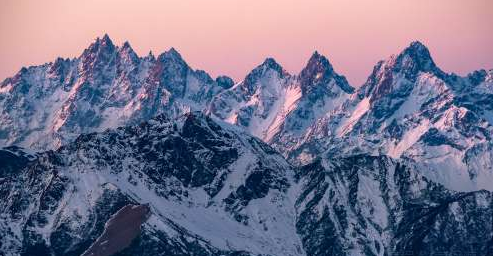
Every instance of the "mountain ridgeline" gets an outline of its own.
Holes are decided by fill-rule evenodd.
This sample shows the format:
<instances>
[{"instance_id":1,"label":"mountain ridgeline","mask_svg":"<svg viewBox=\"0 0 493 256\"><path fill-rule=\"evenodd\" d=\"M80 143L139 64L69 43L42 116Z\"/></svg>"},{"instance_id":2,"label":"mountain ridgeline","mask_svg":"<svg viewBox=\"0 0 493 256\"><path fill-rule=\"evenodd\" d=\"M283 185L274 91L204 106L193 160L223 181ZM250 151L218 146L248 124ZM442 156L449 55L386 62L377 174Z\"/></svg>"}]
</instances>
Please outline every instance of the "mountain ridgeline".
<instances>
[{"instance_id":1,"label":"mountain ridgeline","mask_svg":"<svg viewBox=\"0 0 493 256\"><path fill-rule=\"evenodd\" d=\"M400 53L377 63L366 82L360 87L352 87L322 54L315 51L299 74L290 74L272 58L268 58L238 83L226 76L213 78L204 71L192 69L174 48L159 55L138 56L127 42L118 47L106 36L97 39L78 57L25 68L0 83L0 165L0 256L117 255L229 256L424 255L493 255L493 70L478 70L464 77L442 71L434 62L428 49L419 42L413 42Z\"/></svg>"}]
</instances>

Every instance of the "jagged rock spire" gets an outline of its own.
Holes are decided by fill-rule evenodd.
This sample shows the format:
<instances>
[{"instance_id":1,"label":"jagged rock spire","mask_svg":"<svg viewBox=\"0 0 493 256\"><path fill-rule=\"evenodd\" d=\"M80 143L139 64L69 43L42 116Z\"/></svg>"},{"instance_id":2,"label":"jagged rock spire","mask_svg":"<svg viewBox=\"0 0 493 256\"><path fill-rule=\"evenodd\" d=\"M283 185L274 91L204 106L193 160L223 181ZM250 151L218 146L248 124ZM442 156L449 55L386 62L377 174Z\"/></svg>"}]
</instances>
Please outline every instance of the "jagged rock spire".
<instances>
[{"instance_id":1,"label":"jagged rock spire","mask_svg":"<svg viewBox=\"0 0 493 256\"><path fill-rule=\"evenodd\" d=\"M378 98L392 91L393 90L394 74L399 73L405 78L410 81L414 81L420 72L424 72L431 73L442 79L447 79L447 74L439 69L434 62L428 49L425 45L418 41L414 41L397 55L393 55L389 58L387 60L378 62L369 78L359 91L360 97L367 96L371 94Z\"/></svg>"},{"instance_id":2,"label":"jagged rock spire","mask_svg":"<svg viewBox=\"0 0 493 256\"><path fill-rule=\"evenodd\" d=\"M301 72L299 77L301 86L304 91L309 91L311 88L321 84L326 85L333 79L335 79L338 86L347 93L351 93L355 90L349 84L344 76L340 76L334 71L333 67L327 58L315 51L310 58L306 66Z\"/></svg>"}]
</instances>

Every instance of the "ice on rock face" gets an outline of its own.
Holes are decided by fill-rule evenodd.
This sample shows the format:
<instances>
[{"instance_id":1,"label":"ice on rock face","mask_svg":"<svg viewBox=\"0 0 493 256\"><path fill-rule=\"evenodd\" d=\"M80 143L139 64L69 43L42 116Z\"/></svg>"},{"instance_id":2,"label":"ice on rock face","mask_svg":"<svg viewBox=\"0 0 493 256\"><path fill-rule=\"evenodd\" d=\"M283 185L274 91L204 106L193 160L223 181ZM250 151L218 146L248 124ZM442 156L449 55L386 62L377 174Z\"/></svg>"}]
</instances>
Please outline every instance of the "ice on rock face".
<instances>
[{"instance_id":1,"label":"ice on rock face","mask_svg":"<svg viewBox=\"0 0 493 256\"><path fill-rule=\"evenodd\" d=\"M247 134L243 129L193 111L174 120L162 115L141 124L85 135L55 151L47 151L18 166L14 162L5 181L0 181L0 209L0 250L8 255L32 254L61 255L79 255L85 251L104 249L106 245L125 254L148 256L164 253L168 255L270 255L274 256L299 255L321 256L333 254L342 255L387 255L406 252L418 248L421 254L430 255L440 252L465 252L460 243L478 243L482 254L491 238L492 197L490 192L457 193L427 179L420 174L420 167L412 163L383 156L358 155L340 158L325 155L305 166L295 169L278 153L259 139ZM125 235L125 248L118 247L121 237L110 235L107 230L120 230L115 218L125 209L137 210L141 205L145 208L146 218L135 221L145 221L138 230L141 222L125 224L137 238L130 243ZM20 149L9 148L7 152L16 152L20 160L24 154Z\"/></svg>"},{"instance_id":2,"label":"ice on rock face","mask_svg":"<svg viewBox=\"0 0 493 256\"><path fill-rule=\"evenodd\" d=\"M82 133L95 132L124 125L142 122L162 113L175 117L190 111L199 111L205 109L210 100L224 88L204 72L191 69L174 48L154 58L152 54L140 58L126 41L122 46L115 46L107 34L102 38L97 38L79 57L70 60L58 59L53 63L24 68L13 77L5 80L0 86L0 121L0 146L17 145L41 150L54 149L74 139ZM224 76L223 81L230 81Z\"/></svg>"},{"instance_id":3,"label":"ice on rock face","mask_svg":"<svg viewBox=\"0 0 493 256\"><path fill-rule=\"evenodd\" d=\"M305 129L325 113L331 111L345 100L354 89L349 85L344 77L337 74L327 59L316 51L299 75L289 75L274 59L269 58L256 68L240 83L216 96L209 107L208 112L225 121L244 127L252 134L274 145L278 143L288 143L291 139L302 135Z\"/></svg>"},{"instance_id":4,"label":"ice on rock face","mask_svg":"<svg viewBox=\"0 0 493 256\"><path fill-rule=\"evenodd\" d=\"M296 203L298 215L297 228L304 244L307 255L397 255L413 253L423 255L464 253L470 250L469 245L477 242L476 253L486 253L488 249L482 246L490 242L491 236L491 193L484 191L465 193L452 192L420 175L420 170L411 163L382 156L357 155L343 158L323 158L301 168L300 175L301 193ZM474 224L484 220L487 226L485 231ZM468 217L472 217L470 224L466 224Z\"/></svg>"},{"instance_id":5,"label":"ice on rock face","mask_svg":"<svg viewBox=\"0 0 493 256\"><path fill-rule=\"evenodd\" d=\"M90 225L102 225L114 213L123 206L133 202L150 205L152 226L144 225L143 235L148 234L159 237L166 237L175 245L169 245L158 240L149 249L167 247L172 251L180 248L181 239L186 238L191 245L201 240L198 250L212 250L211 255L228 252L243 251L252 255L305 255L293 224L296 220L294 206L295 195L294 172L291 166L269 146L238 128L222 122L217 122L199 112L193 112L172 120L162 115L140 125L84 135L56 151L43 154L16 179L12 191L7 191L9 200L1 200L5 210L0 221L0 236L1 246L12 246L11 251L35 249L37 244L45 244L49 251L50 245L57 246L57 254L75 249L83 250L87 239L96 239L100 234L102 228L88 229ZM20 233L18 237L4 236L8 231L2 225L19 225L15 230L29 230L32 238L25 237L27 244L18 244L24 233ZM26 186L28 180L38 180L35 186ZM143 239L142 243L153 243L151 239ZM68 241L62 243L57 240L65 237ZM136 245L142 251L146 245ZM29 223L26 218L35 219ZM147 255L154 255L149 250Z\"/></svg>"},{"instance_id":6,"label":"ice on rock face","mask_svg":"<svg viewBox=\"0 0 493 256\"><path fill-rule=\"evenodd\" d=\"M148 204L151 213L137 239L124 253L131 255L311 255L380 255L405 254L418 248L421 255L469 253L467 244L479 243L480 253L487 255L491 249L492 193L481 189L493 190L492 134L493 108L492 71L478 70L465 77L445 73L438 68L423 43L415 42L398 54L378 63L363 86L354 90L344 77L337 74L327 58L315 52L299 75L288 74L273 58L268 58L238 83L227 77L211 78L205 71L193 70L173 48L157 56L138 57L128 42L116 47L106 34L94 42L78 57L23 69L0 84L0 145L21 145L37 149L57 149L39 154L12 147L0 149L0 237L0 250L8 254L80 255L102 234L106 221L125 205Z\"/></svg>"},{"instance_id":7,"label":"ice on rock face","mask_svg":"<svg viewBox=\"0 0 493 256\"><path fill-rule=\"evenodd\" d=\"M402 158L411 159L423 166L423 173L435 181L441 183L454 190L467 191L482 189L493 190L484 180L490 177L487 165L480 166L467 160L466 153L490 141L493 135L491 99L493 99L488 78L487 71L477 71L465 77L461 77L441 71L435 64L428 50L425 46L418 42L414 42L400 53L378 63L365 84L332 111L327 112L310 125L303 135L290 144L274 145L283 152L289 148L287 155L294 163L301 157L305 160L308 152L312 152L311 158L324 152L337 156L343 156L357 153L384 154L397 159Z\"/></svg>"}]
</instances>

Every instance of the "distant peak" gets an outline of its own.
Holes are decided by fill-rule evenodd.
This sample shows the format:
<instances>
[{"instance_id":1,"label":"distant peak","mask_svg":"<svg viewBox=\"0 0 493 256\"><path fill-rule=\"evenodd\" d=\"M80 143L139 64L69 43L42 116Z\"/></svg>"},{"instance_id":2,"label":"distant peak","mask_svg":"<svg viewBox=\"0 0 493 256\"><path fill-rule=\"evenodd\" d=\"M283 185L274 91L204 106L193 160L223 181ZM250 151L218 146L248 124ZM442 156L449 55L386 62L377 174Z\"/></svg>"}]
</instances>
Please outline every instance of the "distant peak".
<instances>
[{"instance_id":1,"label":"distant peak","mask_svg":"<svg viewBox=\"0 0 493 256\"><path fill-rule=\"evenodd\" d=\"M312 54L310 59L318 59L322 57L325 58L324 56L320 54L316 49Z\"/></svg>"},{"instance_id":2,"label":"distant peak","mask_svg":"<svg viewBox=\"0 0 493 256\"><path fill-rule=\"evenodd\" d=\"M127 53L132 55L136 55L136 54L128 41L127 42L126 40L120 49L121 52Z\"/></svg>"},{"instance_id":3,"label":"distant peak","mask_svg":"<svg viewBox=\"0 0 493 256\"><path fill-rule=\"evenodd\" d=\"M318 51L314 51L308 62L307 67L316 65L317 67L318 65L318 69L331 70L332 72L333 68L331 64L327 58L319 53Z\"/></svg>"},{"instance_id":4,"label":"distant peak","mask_svg":"<svg viewBox=\"0 0 493 256\"><path fill-rule=\"evenodd\" d=\"M397 55L393 55L389 58L387 60L378 62L374 68L372 73L368 78L365 84L360 89L360 94L361 96L363 91L365 96L373 95L372 100L384 97L396 89L399 85L394 77L395 72L401 74L407 79L414 82L422 71L423 72L432 74L442 79L446 79L449 75L439 69L434 62L428 49L424 44L418 41L412 42Z\"/></svg>"},{"instance_id":5,"label":"distant peak","mask_svg":"<svg viewBox=\"0 0 493 256\"><path fill-rule=\"evenodd\" d=\"M310 58L305 68L301 71L300 76L305 80L309 80L311 84L314 80L318 80L328 76L333 76L333 68L328 59L324 56L315 51Z\"/></svg>"},{"instance_id":6,"label":"distant peak","mask_svg":"<svg viewBox=\"0 0 493 256\"><path fill-rule=\"evenodd\" d=\"M114 47L114 45L108 34L104 34L103 38L100 41L102 45L105 45Z\"/></svg>"},{"instance_id":7,"label":"distant peak","mask_svg":"<svg viewBox=\"0 0 493 256\"><path fill-rule=\"evenodd\" d=\"M131 60L133 62L137 62L139 58L138 56L132 48L128 41L125 41L121 48L119 50L120 56L121 56L125 59Z\"/></svg>"},{"instance_id":8,"label":"distant peak","mask_svg":"<svg viewBox=\"0 0 493 256\"><path fill-rule=\"evenodd\" d=\"M127 41L125 41L122 47L123 49L127 49L128 48L132 49L132 48L129 42Z\"/></svg>"},{"instance_id":9,"label":"distant peak","mask_svg":"<svg viewBox=\"0 0 493 256\"><path fill-rule=\"evenodd\" d=\"M255 84L270 71L275 71L275 73L277 73L279 78L283 78L290 75L283 68L280 64L276 62L274 58L269 57L264 60L262 64L259 65L255 68L246 76L244 81L243 84L247 87L250 92L254 91Z\"/></svg>"},{"instance_id":10,"label":"distant peak","mask_svg":"<svg viewBox=\"0 0 493 256\"><path fill-rule=\"evenodd\" d=\"M173 47L166 51L159 56L158 58L162 60L164 59L168 60L172 60L183 61L181 54L174 48Z\"/></svg>"},{"instance_id":11,"label":"distant peak","mask_svg":"<svg viewBox=\"0 0 493 256\"><path fill-rule=\"evenodd\" d=\"M114 51L116 47L114 45L112 41L107 34L105 34L102 39L98 37L96 39L83 53L83 56L86 56L97 53L110 53Z\"/></svg>"},{"instance_id":12,"label":"distant peak","mask_svg":"<svg viewBox=\"0 0 493 256\"><path fill-rule=\"evenodd\" d=\"M299 79L300 77L301 86L304 91L308 90L319 85L327 85L330 81L334 80L339 87L347 93L352 93L354 90L349 84L344 76L340 76L334 71L333 67L327 58L319 53L317 50L311 56L307 64L303 69L300 74Z\"/></svg>"},{"instance_id":13,"label":"distant peak","mask_svg":"<svg viewBox=\"0 0 493 256\"><path fill-rule=\"evenodd\" d=\"M189 68L188 64L185 61L182 57L180 53L174 48L170 48L170 49L161 54L157 57L157 61L162 63L166 65L170 64L173 65L177 65L184 68Z\"/></svg>"},{"instance_id":14,"label":"distant peak","mask_svg":"<svg viewBox=\"0 0 493 256\"><path fill-rule=\"evenodd\" d=\"M132 47L128 41L125 41L120 49L121 52L124 52L129 53L133 55L137 55Z\"/></svg>"},{"instance_id":15,"label":"distant peak","mask_svg":"<svg viewBox=\"0 0 493 256\"><path fill-rule=\"evenodd\" d=\"M104 34L102 39L106 41L109 41L107 40L111 41L111 40L108 34L106 33Z\"/></svg>"},{"instance_id":16,"label":"distant peak","mask_svg":"<svg viewBox=\"0 0 493 256\"><path fill-rule=\"evenodd\" d=\"M413 67L420 71L427 71L435 68L435 64L428 49L425 45L418 41L414 41L400 53L396 58L401 60L397 62L401 65L406 64L401 61L405 58L411 59L414 63Z\"/></svg>"},{"instance_id":17,"label":"distant peak","mask_svg":"<svg viewBox=\"0 0 493 256\"><path fill-rule=\"evenodd\" d=\"M172 56L175 56L181 58L181 54L173 47L172 47L167 51L164 53L170 55Z\"/></svg>"},{"instance_id":18,"label":"distant peak","mask_svg":"<svg viewBox=\"0 0 493 256\"><path fill-rule=\"evenodd\" d=\"M264 60L264 62L259 66L261 66L276 70L283 70L282 66L273 58L271 57L269 57Z\"/></svg>"},{"instance_id":19,"label":"distant peak","mask_svg":"<svg viewBox=\"0 0 493 256\"><path fill-rule=\"evenodd\" d=\"M418 41L413 41L409 46L405 48L402 54L407 54L422 58L431 59L431 57L430 53L428 49L425 45Z\"/></svg>"},{"instance_id":20,"label":"distant peak","mask_svg":"<svg viewBox=\"0 0 493 256\"><path fill-rule=\"evenodd\" d=\"M259 65L254 69L250 73L247 77L251 76L256 77L260 76L261 75L268 70L273 70L280 74L280 76L289 75L279 63L277 63L275 59L271 57L268 57Z\"/></svg>"},{"instance_id":21,"label":"distant peak","mask_svg":"<svg viewBox=\"0 0 493 256\"><path fill-rule=\"evenodd\" d=\"M428 49L424 44L417 40L412 42L411 42L409 46L407 47L410 48L424 50L428 50Z\"/></svg>"},{"instance_id":22,"label":"distant peak","mask_svg":"<svg viewBox=\"0 0 493 256\"><path fill-rule=\"evenodd\" d=\"M151 60L155 60L155 57L152 51L151 49L146 57L147 59Z\"/></svg>"}]
</instances>

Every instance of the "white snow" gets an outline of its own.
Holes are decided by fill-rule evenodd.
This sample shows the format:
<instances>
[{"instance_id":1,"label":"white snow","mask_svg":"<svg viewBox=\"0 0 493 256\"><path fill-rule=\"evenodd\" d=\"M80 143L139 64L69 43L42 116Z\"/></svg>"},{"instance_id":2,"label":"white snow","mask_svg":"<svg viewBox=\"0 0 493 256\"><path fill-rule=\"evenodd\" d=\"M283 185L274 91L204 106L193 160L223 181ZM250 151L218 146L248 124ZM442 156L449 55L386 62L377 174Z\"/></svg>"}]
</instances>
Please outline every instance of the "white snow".
<instances>
[{"instance_id":1,"label":"white snow","mask_svg":"<svg viewBox=\"0 0 493 256\"><path fill-rule=\"evenodd\" d=\"M339 127L337 133L339 137L342 137L348 133L352 130L354 126L369 109L370 107L370 101L368 97L366 97L360 101L357 105L349 118L345 120L343 124Z\"/></svg>"},{"instance_id":2,"label":"white snow","mask_svg":"<svg viewBox=\"0 0 493 256\"><path fill-rule=\"evenodd\" d=\"M402 154L405 151L415 144L420 138L422 135L428 131L430 127L430 123L428 119L424 119L418 126L408 131L404 134L402 139L398 142L398 144L393 147L391 147L387 153L390 156L394 158L399 158Z\"/></svg>"},{"instance_id":3,"label":"white snow","mask_svg":"<svg viewBox=\"0 0 493 256\"><path fill-rule=\"evenodd\" d=\"M7 84L6 86L0 87L0 93L6 93L10 92L12 88L13 88L11 84Z\"/></svg>"}]
</instances>

